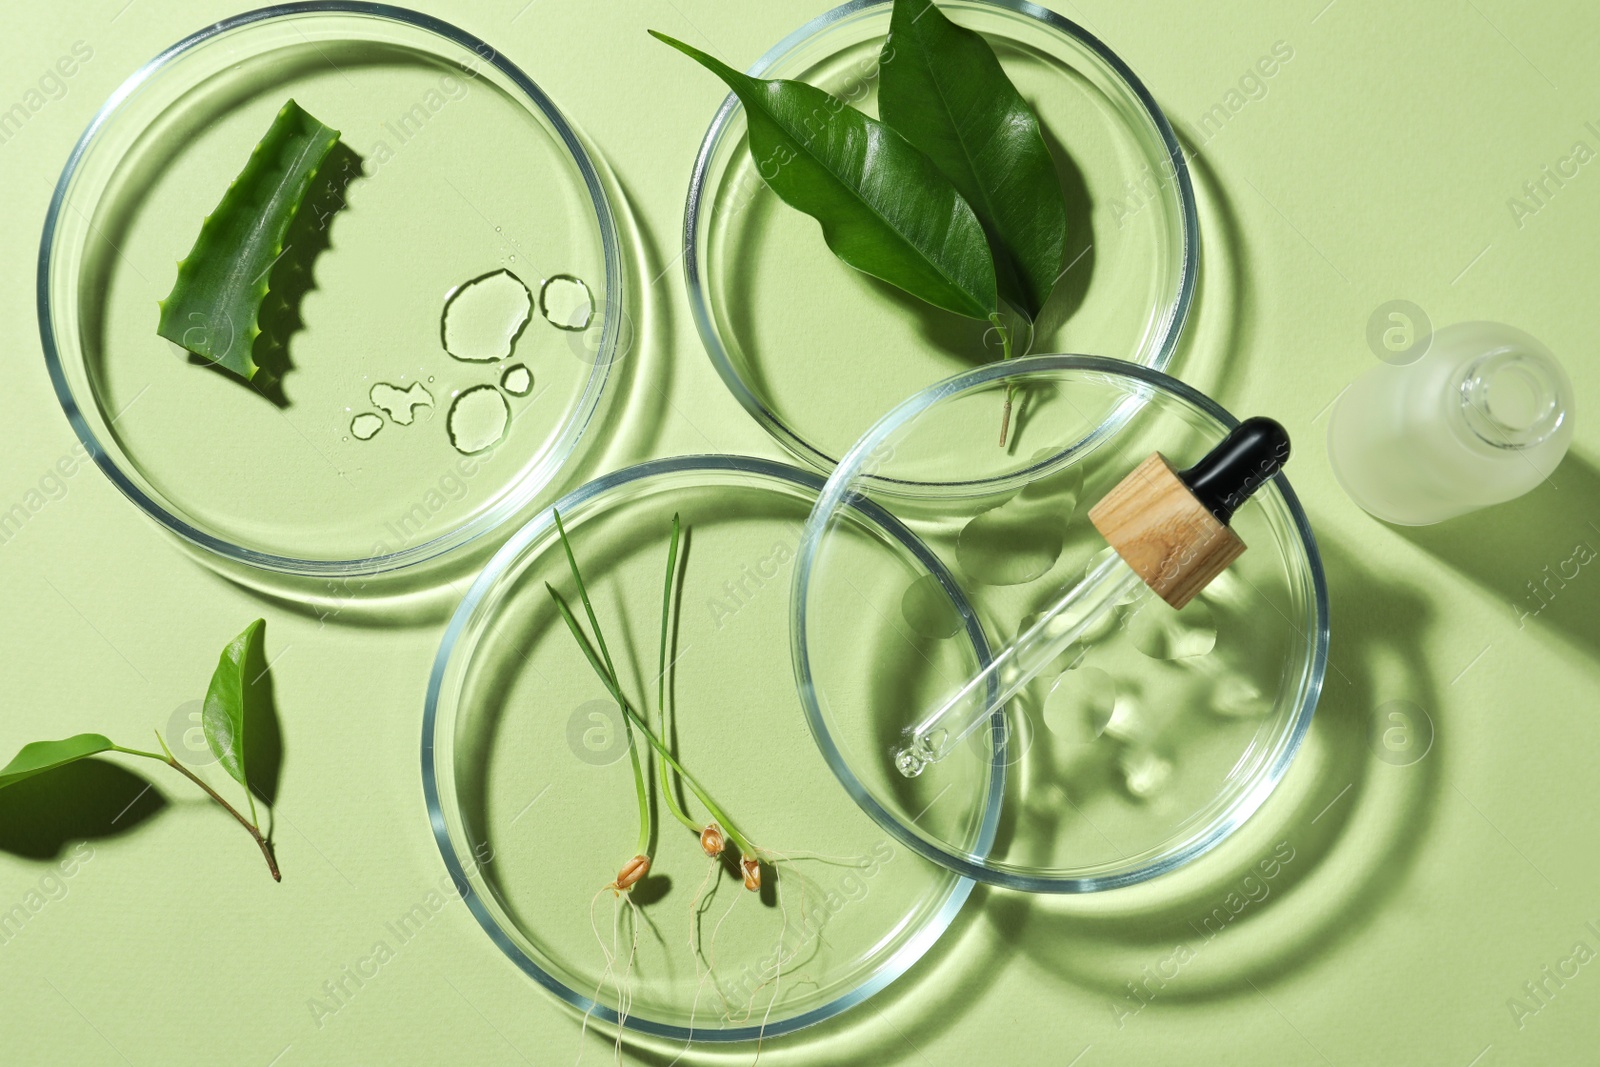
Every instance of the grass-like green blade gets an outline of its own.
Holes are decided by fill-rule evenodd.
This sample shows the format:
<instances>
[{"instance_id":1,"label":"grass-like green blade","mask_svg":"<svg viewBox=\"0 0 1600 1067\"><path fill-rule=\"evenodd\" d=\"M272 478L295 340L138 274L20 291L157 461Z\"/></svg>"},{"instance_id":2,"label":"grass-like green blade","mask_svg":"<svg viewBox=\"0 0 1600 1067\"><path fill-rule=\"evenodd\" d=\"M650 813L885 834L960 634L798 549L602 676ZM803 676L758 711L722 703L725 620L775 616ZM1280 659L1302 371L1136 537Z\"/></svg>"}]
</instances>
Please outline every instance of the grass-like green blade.
<instances>
[{"instance_id":1,"label":"grass-like green blade","mask_svg":"<svg viewBox=\"0 0 1600 1067\"><path fill-rule=\"evenodd\" d=\"M608 676L612 690L620 694L620 678L617 674L559 511L552 507L552 517L569 566L569 571L574 582L604 660L604 672ZM624 723L638 799L640 830L637 853L648 856L653 829L653 817L650 807L647 773L638 748L634 743L632 721L624 715Z\"/></svg>"},{"instance_id":2,"label":"grass-like green blade","mask_svg":"<svg viewBox=\"0 0 1600 1067\"><path fill-rule=\"evenodd\" d=\"M259 661L259 641L265 622L258 618L224 648L210 682L202 708L202 727L208 746L229 775L249 792L245 760L245 740L248 706L256 679L249 677L252 661Z\"/></svg>"},{"instance_id":3,"label":"grass-like green blade","mask_svg":"<svg viewBox=\"0 0 1600 1067\"><path fill-rule=\"evenodd\" d=\"M655 751L680 777L744 855L755 855L755 848L721 807L717 805L693 775L681 764L662 740L658 738L629 702L594 650L568 605L549 583L545 583L547 592L572 636L594 671L622 712Z\"/></svg>"},{"instance_id":4,"label":"grass-like green blade","mask_svg":"<svg viewBox=\"0 0 1600 1067\"><path fill-rule=\"evenodd\" d=\"M991 46L979 34L953 23L929 0L895 0L880 65L879 110L882 119L930 158L972 207L992 242L1001 295L1033 319L1037 317L1061 271L1067 240L1066 210L1055 167L1035 114L1005 73Z\"/></svg>"},{"instance_id":5,"label":"grass-like green blade","mask_svg":"<svg viewBox=\"0 0 1600 1067\"><path fill-rule=\"evenodd\" d=\"M251 350L260 331L258 318L272 266L284 252L284 237L318 170L340 137L339 131L326 126L289 99L215 209L206 219L188 256L180 262L175 287L160 304L159 335L248 382L259 372Z\"/></svg>"},{"instance_id":6,"label":"grass-like green blade","mask_svg":"<svg viewBox=\"0 0 1600 1067\"><path fill-rule=\"evenodd\" d=\"M673 514L663 587L658 671L658 710L661 737L669 746L675 736L668 701L669 691L668 674L670 665L668 655L672 635L673 597L678 570L681 531L681 519L678 513ZM665 761L658 761L657 765L659 784L666 804L676 819L690 830L701 830L688 815L679 800L678 792L670 778L669 768Z\"/></svg>"},{"instance_id":7,"label":"grass-like green blade","mask_svg":"<svg viewBox=\"0 0 1600 1067\"><path fill-rule=\"evenodd\" d=\"M115 744L100 734L86 733L61 740L33 742L25 745L7 765L0 769L0 789L4 787L75 761L116 749Z\"/></svg>"},{"instance_id":8,"label":"grass-like green blade","mask_svg":"<svg viewBox=\"0 0 1600 1067\"><path fill-rule=\"evenodd\" d=\"M680 41L650 30L654 37L690 56L721 78L738 97L747 112L749 145L764 181L787 203L818 220L830 249L844 262L936 306L967 317L985 319L996 311L995 267L983 229L970 206L930 159L894 130L820 89L796 81L755 79Z\"/></svg>"}]
</instances>

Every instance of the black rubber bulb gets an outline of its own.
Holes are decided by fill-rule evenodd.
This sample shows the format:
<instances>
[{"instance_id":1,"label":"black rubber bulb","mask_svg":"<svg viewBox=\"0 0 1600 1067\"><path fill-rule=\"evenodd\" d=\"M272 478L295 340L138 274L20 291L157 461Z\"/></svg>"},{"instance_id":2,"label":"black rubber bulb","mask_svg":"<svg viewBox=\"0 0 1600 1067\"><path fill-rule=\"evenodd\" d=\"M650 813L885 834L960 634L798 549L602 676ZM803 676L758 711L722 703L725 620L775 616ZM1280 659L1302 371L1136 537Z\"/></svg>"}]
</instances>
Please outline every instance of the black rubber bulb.
<instances>
[{"instance_id":1,"label":"black rubber bulb","mask_svg":"<svg viewBox=\"0 0 1600 1067\"><path fill-rule=\"evenodd\" d=\"M1277 474L1289 459L1290 445L1288 433L1281 424L1267 417L1252 417L1242 422L1203 458L1178 476L1196 497L1222 524L1228 524L1237 508L1263 484Z\"/></svg>"}]
</instances>

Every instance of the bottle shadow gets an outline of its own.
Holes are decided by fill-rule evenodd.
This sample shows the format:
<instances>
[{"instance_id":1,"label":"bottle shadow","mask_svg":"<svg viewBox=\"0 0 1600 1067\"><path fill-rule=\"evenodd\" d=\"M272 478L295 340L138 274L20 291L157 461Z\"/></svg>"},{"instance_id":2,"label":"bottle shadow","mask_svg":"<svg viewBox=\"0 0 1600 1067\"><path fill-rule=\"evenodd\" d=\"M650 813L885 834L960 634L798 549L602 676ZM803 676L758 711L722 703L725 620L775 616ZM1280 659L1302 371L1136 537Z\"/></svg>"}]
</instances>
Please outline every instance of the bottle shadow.
<instances>
[{"instance_id":1,"label":"bottle shadow","mask_svg":"<svg viewBox=\"0 0 1600 1067\"><path fill-rule=\"evenodd\" d=\"M1501 599L1519 631L1529 626L1548 627L1591 659L1600 658L1600 614L1593 610L1592 597L1577 595L1600 551L1600 471L1586 458L1572 451L1545 482L1518 500L1476 511L1433 526L1392 527L1405 539Z\"/></svg>"},{"instance_id":2,"label":"bottle shadow","mask_svg":"<svg viewBox=\"0 0 1600 1067\"><path fill-rule=\"evenodd\" d=\"M1004 945L1072 983L1105 996L1119 1026L1154 1000L1201 1002L1252 994L1332 953L1355 937L1405 883L1405 874L1435 811L1442 755L1432 718L1409 718L1399 726L1386 712L1396 698L1407 708L1437 709L1437 697L1426 671L1416 670L1432 611L1424 598L1402 586L1384 583L1361 567L1353 553L1331 544L1322 547L1338 616L1323 693L1306 740L1278 791L1234 836L1203 857L1141 885L1074 896L995 895L987 915ZM1186 969L1196 957L1208 960L1204 968Z\"/></svg>"}]
</instances>

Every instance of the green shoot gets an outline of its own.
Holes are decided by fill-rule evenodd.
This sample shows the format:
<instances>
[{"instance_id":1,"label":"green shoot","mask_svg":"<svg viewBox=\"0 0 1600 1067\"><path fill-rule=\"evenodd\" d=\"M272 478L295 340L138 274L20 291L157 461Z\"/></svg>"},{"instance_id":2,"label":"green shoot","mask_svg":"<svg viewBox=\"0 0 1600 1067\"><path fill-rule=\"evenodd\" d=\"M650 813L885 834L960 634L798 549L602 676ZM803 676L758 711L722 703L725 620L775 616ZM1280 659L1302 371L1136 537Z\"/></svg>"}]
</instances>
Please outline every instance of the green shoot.
<instances>
[{"instance_id":1,"label":"green shoot","mask_svg":"<svg viewBox=\"0 0 1600 1067\"><path fill-rule=\"evenodd\" d=\"M552 509L555 525L568 562L569 568L604 661L603 678L621 703L620 681L616 672L562 521L558 511ZM639 856L650 857L653 822L646 771L642 763L638 747L634 744L633 729L630 718L625 716L624 723L635 782L639 811L640 830L636 852Z\"/></svg>"},{"instance_id":2,"label":"green shoot","mask_svg":"<svg viewBox=\"0 0 1600 1067\"><path fill-rule=\"evenodd\" d=\"M597 654L565 601L547 582L546 588L572 635L602 683L619 706L625 717L641 734L662 759L667 762L720 825L743 855L754 857L757 853L754 847L709 795L690 772L685 769L633 708L621 691Z\"/></svg>"},{"instance_id":3,"label":"green shoot","mask_svg":"<svg viewBox=\"0 0 1600 1067\"><path fill-rule=\"evenodd\" d=\"M658 710L661 734L664 741L671 742L673 733L667 699L668 652L672 613L672 603L677 568L681 529L680 516L674 513L663 589L658 684ZM703 830L684 810L679 801L677 788L670 779L671 771L665 760L656 763L661 791L672 814L688 829L699 835Z\"/></svg>"}]
</instances>

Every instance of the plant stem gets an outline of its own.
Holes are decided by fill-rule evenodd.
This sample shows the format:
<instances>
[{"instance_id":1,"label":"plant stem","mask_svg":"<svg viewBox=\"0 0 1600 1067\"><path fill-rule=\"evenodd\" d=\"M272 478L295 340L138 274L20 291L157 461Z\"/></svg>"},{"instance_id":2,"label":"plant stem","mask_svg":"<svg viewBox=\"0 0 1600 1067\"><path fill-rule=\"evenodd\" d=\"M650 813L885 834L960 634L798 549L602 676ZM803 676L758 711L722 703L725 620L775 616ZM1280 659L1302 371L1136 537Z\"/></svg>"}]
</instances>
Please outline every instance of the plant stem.
<instances>
[{"instance_id":1,"label":"plant stem","mask_svg":"<svg viewBox=\"0 0 1600 1067\"><path fill-rule=\"evenodd\" d=\"M614 690L620 692L620 683L564 527L558 511L552 507L552 515L575 583L604 660L605 669ZM653 827L653 817L650 806L648 782L638 749L634 742L631 724L625 716L624 722L639 808L639 832L637 854L647 856L651 854L650 843Z\"/></svg>"},{"instance_id":2,"label":"plant stem","mask_svg":"<svg viewBox=\"0 0 1600 1067\"><path fill-rule=\"evenodd\" d=\"M164 763L176 770L195 784L242 825L259 846L275 881L281 882L282 878L271 845L260 832L259 826L246 818L206 783L177 760L169 751L165 755L113 745L113 750L124 754L143 757Z\"/></svg>"},{"instance_id":3,"label":"plant stem","mask_svg":"<svg viewBox=\"0 0 1600 1067\"><path fill-rule=\"evenodd\" d=\"M999 441L999 447L1004 448L1007 442L1013 405L1014 383L1007 379ZM999 313L990 314L990 321L999 332L1002 343L1002 360L1010 360L1013 355L1013 348L1010 329L1005 323Z\"/></svg>"},{"instance_id":4,"label":"plant stem","mask_svg":"<svg viewBox=\"0 0 1600 1067\"><path fill-rule=\"evenodd\" d=\"M568 627L596 674L607 688L627 719L631 720L658 754L673 768L743 854L753 856L757 854L755 848L720 807L714 802L692 774L685 769L650 729L628 702L588 642L571 610L553 587L546 583L546 588Z\"/></svg>"},{"instance_id":5,"label":"plant stem","mask_svg":"<svg viewBox=\"0 0 1600 1067\"><path fill-rule=\"evenodd\" d=\"M673 734L667 700L667 681L669 638L671 632L672 602L678 563L681 528L680 515L674 513L663 592L658 683L658 710L662 740L670 744ZM702 830L684 810L678 799L678 791L670 780L670 769L666 761L662 760L656 763L661 791L669 809L676 819L694 833L699 834Z\"/></svg>"}]
</instances>

